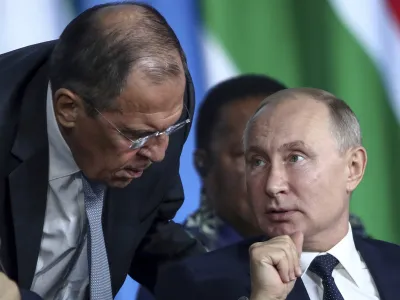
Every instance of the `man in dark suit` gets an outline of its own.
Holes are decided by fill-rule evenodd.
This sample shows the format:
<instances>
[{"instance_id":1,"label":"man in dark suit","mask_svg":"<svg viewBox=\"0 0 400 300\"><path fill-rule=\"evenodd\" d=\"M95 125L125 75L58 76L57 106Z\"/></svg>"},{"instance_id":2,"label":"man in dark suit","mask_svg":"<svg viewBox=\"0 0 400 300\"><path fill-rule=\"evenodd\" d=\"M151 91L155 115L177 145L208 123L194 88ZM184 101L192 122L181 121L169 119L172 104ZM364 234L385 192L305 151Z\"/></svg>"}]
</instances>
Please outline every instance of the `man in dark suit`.
<instances>
[{"instance_id":1,"label":"man in dark suit","mask_svg":"<svg viewBox=\"0 0 400 300\"><path fill-rule=\"evenodd\" d=\"M367 160L366 150L362 146L360 126L356 117L346 103L325 91L307 88L281 90L265 99L247 125L244 136L247 190L255 221L268 239L264 237L254 238L201 256L190 258L164 269L160 275L160 281L156 294L160 300L207 299L245 299L258 300L287 299L299 300L388 299L397 299L400 279L397 275L400 269L400 246L353 234L349 218L349 202L352 194L363 177Z\"/></svg>"},{"instance_id":2,"label":"man in dark suit","mask_svg":"<svg viewBox=\"0 0 400 300\"><path fill-rule=\"evenodd\" d=\"M179 172L179 158L189 131L194 109L193 87L183 51L176 36L163 17L151 7L128 2L97 6L81 14L66 27L59 40L26 47L0 56L0 237L1 241L0 258L8 275L22 289L32 290L45 299L99 299L111 299L118 291L128 274L152 291L156 283L156 275L161 264L205 251L202 246L171 220L183 202L183 193Z\"/></svg>"}]
</instances>

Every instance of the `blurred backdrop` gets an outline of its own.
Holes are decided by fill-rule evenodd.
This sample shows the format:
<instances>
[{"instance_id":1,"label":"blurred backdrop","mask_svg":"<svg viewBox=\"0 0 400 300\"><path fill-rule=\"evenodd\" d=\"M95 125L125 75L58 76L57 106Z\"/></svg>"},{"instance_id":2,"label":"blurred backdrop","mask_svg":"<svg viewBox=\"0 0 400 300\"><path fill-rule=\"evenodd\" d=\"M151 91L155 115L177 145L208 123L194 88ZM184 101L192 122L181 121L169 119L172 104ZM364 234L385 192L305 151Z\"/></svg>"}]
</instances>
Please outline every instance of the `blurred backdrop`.
<instances>
[{"instance_id":1,"label":"blurred backdrop","mask_svg":"<svg viewBox=\"0 0 400 300\"><path fill-rule=\"evenodd\" d=\"M400 243L400 203L397 188L400 181L400 0L394 0L179 0L150 0L142 1L153 5L164 15L177 34L187 55L189 67L195 84L198 105L206 90L215 83L239 73L262 73L275 77L289 86L308 86L326 89L349 103L359 118L363 132L364 144L368 152L368 165L364 179L354 195L351 204L352 211L360 216L370 234L379 239ZM82 11L94 5L111 1L81 0L0 0L0 53L35 43L57 38L68 22ZM186 198L185 202L175 218L180 223L191 212L197 208L199 200L199 181L192 165L192 154L194 143L192 130L181 158L181 172ZM134 299L137 284L128 278L117 298L121 300Z\"/></svg>"}]
</instances>

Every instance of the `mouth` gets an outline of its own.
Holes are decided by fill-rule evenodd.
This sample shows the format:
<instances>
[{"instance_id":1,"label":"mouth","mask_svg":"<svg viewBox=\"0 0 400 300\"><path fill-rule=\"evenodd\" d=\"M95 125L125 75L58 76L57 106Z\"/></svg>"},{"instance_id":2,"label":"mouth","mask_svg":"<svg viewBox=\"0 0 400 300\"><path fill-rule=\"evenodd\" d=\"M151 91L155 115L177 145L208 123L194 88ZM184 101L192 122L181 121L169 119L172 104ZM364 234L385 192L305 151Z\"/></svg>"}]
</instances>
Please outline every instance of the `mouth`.
<instances>
[{"instance_id":1,"label":"mouth","mask_svg":"<svg viewBox=\"0 0 400 300\"><path fill-rule=\"evenodd\" d=\"M266 214L269 220L276 222L283 222L288 221L298 212L297 210L281 209L269 209L271 210L267 210Z\"/></svg>"},{"instance_id":2,"label":"mouth","mask_svg":"<svg viewBox=\"0 0 400 300\"><path fill-rule=\"evenodd\" d=\"M128 179L133 179L141 177L143 173L144 169L134 168L126 168L121 170L116 173L117 176L120 177Z\"/></svg>"}]
</instances>

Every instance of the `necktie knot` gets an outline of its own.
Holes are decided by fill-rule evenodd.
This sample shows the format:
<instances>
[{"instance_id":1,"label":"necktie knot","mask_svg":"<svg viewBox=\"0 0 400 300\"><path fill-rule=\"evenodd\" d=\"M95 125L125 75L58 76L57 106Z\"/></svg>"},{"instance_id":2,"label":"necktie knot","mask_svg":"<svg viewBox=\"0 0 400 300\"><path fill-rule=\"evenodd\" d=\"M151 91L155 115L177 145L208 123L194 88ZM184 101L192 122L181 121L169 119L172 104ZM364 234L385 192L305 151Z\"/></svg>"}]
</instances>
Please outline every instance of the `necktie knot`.
<instances>
[{"instance_id":1,"label":"necktie knot","mask_svg":"<svg viewBox=\"0 0 400 300\"><path fill-rule=\"evenodd\" d=\"M327 280L331 278L333 269L337 266L339 262L335 257L330 254L325 254L327 255L320 255L315 258L310 265L309 270L317 275L323 280Z\"/></svg>"}]
</instances>

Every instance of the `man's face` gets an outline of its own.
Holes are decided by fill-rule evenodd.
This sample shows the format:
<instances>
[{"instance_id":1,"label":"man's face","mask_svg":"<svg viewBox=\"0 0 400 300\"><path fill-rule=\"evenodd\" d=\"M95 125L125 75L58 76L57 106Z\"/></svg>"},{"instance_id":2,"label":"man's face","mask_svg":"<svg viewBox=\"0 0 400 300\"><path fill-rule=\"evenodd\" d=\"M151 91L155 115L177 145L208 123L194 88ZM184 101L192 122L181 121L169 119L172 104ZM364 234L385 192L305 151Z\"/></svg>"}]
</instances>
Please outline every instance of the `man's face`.
<instances>
[{"instance_id":1,"label":"man's face","mask_svg":"<svg viewBox=\"0 0 400 300\"><path fill-rule=\"evenodd\" d=\"M210 144L211 166L208 174L204 181L205 187L210 197L213 205L218 214L236 228L242 235L253 235L258 233L247 199L244 173L245 169L244 156L242 137L247 122L254 113L262 100L262 97L240 100L232 103L222 108L219 118L212 135L212 140Z\"/></svg>"},{"instance_id":2,"label":"man's face","mask_svg":"<svg viewBox=\"0 0 400 300\"><path fill-rule=\"evenodd\" d=\"M328 109L321 103L302 95L294 99L287 100L276 105L268 105L261 110L250 125L245 143L246 173L246 179L251 205L259 225L268 236L273 237L301 231L305 237L305 242L317 236L321 237L326 232L343 225L347 228L350 191L348 183L348 165L346 157L339 152L337 141L333 135Z\"/></svg>"},{"instance_id":3,"label":"man's face","mask_svg":"<svg viewBox=\"0 0 400 300\"><path fill-rule=\"evenodd\" d=\"M126 87L116 101L117 111L105 111L93 118L87 116L82 108L79 113L74 126L69 135L69 144L77 164L90 179L102 181L113 187L125 187L135 178L140 177L143 171L153 162L160 162L164 157L169 140L168 136L163 135L151 138L144 146L138 149L129 149L132 142L125 137L134 140L158 131L162 131L175 124L182 114L187 114L183 104L185 85L185 77L183 73L179 76L172 78L167 78L159 84L154 84L143 74L139 71L134 71L128 78ZM118 131L122 132L122 136Z\"/></svg>"}]
</instances>

